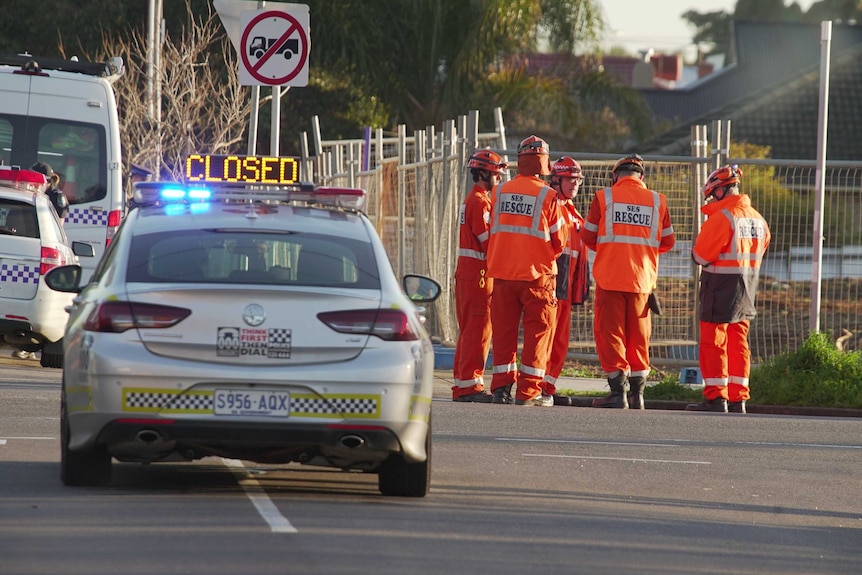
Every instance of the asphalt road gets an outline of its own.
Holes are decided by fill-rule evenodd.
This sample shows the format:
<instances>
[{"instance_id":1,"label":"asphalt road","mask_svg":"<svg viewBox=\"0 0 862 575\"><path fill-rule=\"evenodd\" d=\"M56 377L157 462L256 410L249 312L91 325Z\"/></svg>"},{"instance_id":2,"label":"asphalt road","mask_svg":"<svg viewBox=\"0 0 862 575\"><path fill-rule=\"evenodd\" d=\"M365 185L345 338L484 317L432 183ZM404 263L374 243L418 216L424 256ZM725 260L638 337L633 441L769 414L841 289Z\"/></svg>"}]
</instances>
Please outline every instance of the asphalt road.
<instances>
[{"instance_id":1,"label":"asphalt road","mask_svg":"<svg viewBox=\"0 0 862 575\"><path fill-rule=\"evenodd\" d=\"M115 462L115 480L109 488L64 488L59 481L59 371L40 368L36 362L0 361L0 573L6 575L56 573L117 574L371 573L426 574L438 573L745 574L862 573L862 437L858 418L751 415L747 416L654 410L644 412L558 407L548 409L453 403L444 380L435 388L432 490L425 499L383 498L376 489L376 476L282 465L259 465L211 458L196 463L141 465Z\"/></svg>"}]
</instances>

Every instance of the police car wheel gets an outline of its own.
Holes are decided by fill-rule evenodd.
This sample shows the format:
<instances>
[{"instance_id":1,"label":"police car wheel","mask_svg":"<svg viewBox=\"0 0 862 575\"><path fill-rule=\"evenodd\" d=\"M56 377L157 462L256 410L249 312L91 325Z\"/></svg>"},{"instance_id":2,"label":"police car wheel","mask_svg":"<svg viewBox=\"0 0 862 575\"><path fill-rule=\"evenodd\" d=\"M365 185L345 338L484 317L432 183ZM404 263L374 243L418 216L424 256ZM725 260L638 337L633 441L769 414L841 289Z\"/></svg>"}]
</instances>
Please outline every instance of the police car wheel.
<instances>
[{"instance_id":1,"label":"police car wheel","mask_svg":"<svg viewBox=\"0 0 862 575\"><path fill-rule=\"evenodd\" d=\"M427 456L425 461L418 463L407 463L402 454L392 454L382 463L378 473L378 484L380 492L385 496L414 497L423 497L427 495L430 485L431 455L431 428L429 420L429 426L425 444Z\"/></svg>"},{"instance_id":2,"label":"police car wheel","mask_svg":"<svg viewBox=\"0 0 862 575\"><path fill-rule=\"evenodd\" d=\"M103 486L109 484L111 479L111 457L103 447L94 448L83 451L73 451L68 448L70 436L65 394L61 402L61 462L60 477L63 484L67 486Z\"/></svg>"},{"instance_id":3,"label":"police car wheel","mask_svg":"<svg viewBox=\"0 0 862 575\"><path fill-rule=\"evenodd\" d=\"M63 354L56 354L48 353L43 350L40 359L40 364L42 367L53 368L63 368Z\"/></svg>"}]
</instances>

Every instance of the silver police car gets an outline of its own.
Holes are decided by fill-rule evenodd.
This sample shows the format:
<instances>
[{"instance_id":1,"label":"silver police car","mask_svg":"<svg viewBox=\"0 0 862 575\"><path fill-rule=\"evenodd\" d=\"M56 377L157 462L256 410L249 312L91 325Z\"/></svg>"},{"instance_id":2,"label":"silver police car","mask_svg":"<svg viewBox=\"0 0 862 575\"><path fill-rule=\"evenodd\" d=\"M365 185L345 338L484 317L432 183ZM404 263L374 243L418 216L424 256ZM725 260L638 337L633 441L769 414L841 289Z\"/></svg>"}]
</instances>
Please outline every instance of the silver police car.
<instances>
[{"instance_id":1,"label":"silver police car","mask_svg":"<svg viewBox=\"0 0 862 575\"><path fill-rule=\"evenodd\" d=\"M101 485L110 482L113 458L123 462L189 461L212 456L264 463L296 463L376 473L383 495L422 497L428 493L430 479L433 349L416 305L436 300L442 288L429 277L411 275L398 281L374 227L361 210L366 195L361 190L321 188L308 185L239 187L138 183L133 207L87 286L79 287L80 267L60 266L45 279L53 290L79 292L65 332L61 424L61 478L65 485ZM404 293L418 278L421 284L420 298Z\"/></svg>"}]
</instances>

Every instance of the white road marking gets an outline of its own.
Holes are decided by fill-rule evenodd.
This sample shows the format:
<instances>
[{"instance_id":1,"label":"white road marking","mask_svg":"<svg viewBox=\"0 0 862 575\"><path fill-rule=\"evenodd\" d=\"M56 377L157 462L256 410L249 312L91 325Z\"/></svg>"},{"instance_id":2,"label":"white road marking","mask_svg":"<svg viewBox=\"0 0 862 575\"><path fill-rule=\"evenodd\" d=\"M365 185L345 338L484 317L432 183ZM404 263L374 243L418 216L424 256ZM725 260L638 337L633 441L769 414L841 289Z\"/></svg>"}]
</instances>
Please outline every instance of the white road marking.
<instances>
[{"instance_id":1,"label":"white road marking","mask_svg":"<svg viewBox=\"0 0 862 575\"><path fill-rule=\"evenodd\" d=\"M698 443L705 443L715 445L729 444L728 445L779 447L806 448L849 449L862 449L862 445L844 444L837 444L833 445L777 442L733 441L728 442L716 441L708 441L692 439L665 439L661 441L670 441L675 443L626 442L614 441L582 440L564 440L529 438L498 438L494 441L541 443L588 444L619 446L677 447Z\"/></svg>"},{"instance_id":2,"label":"white road marking","mask_svg":"<svg viewBox=\"0 0 862 575\"><path fill-rule=\"evenodd\" d=\"M585 459L608 460L634 462L657 463L675 463L682 464L705 465L710 465L712 462L702 461L672 460L664 460L648 459L634 458L612 457L589 456L569 455L531 454L525 453L521 456L530 457L567 458L578 459Z\"/></svg>"},{"instance_id":3,"label":"white road marking","mask_svg":"<svg viewBox=\"0 0 862 575\"><path fill-rule=\"evenodd\" d=\"M0 444L5 444L9 440L53 440L57 438L53 437L32 436L24 436L20 437L12 437L0 438Z\"/></svg>"},{"instance_id":4,"label":"white road marking","mask_svg":"<svg viewBox=\"0 0 862 575\"><path fill-rule=\"evenodd\" d=\"M241 461L233 459L221 458L225 465L230 468L237 478L238 483L242 486L246 494L261 516L267 523L273 533L298 533L297 529L283 516L261 487L257 480L247 475L245 467Z\"/></svg>"},{"instance_id":5,"label":"white road marking","mask_svg":"<svg viewBox=\"0 0 862 575\"><path fill-rule=\"evenodd\" d=\"M843 445L810 444L790 443L786 443L780 442L776 443L770 442L752 442L736 442L737 444L744 445L753 445L773 447L811 447L818 448L851 449L862 449L862 445L853 445L849 444Z\"/></svg>"},{"instance_id":6,"label":"white road marking","mask_svg":"<svg viewBox=\"0 0 862 575\"><path fill-rule=\"evenodd\" d=\"M560 440L524 438L495 438L496 441L522 442L539 443L554 443L577 444L590 444L622 446L643 446L666 447L679 447L678 445L670 444L664 444L637 442L604 441L588 440Z\"/></svg>"}]
</instances>

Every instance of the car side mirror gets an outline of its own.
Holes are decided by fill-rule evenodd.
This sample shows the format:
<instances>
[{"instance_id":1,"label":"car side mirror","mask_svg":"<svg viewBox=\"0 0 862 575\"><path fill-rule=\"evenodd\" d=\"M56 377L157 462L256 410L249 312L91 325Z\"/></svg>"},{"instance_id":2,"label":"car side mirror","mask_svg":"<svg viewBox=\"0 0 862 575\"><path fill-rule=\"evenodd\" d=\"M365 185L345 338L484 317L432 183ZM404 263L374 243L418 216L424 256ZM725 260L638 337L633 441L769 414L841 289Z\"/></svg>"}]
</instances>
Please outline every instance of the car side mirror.
<instances>
[{"instance_id":1,"label":"car side mirror","mask_svg":"<svg viewBox=\"0 0 862 575\"><path fill-rule=\"evenodd\" d=\"M440 295L442 291L442 287L434 280L428 277L416 274L406 274L402 279L402 288L409 298L416 303L429 303L435 301Z\"/></svg>"},{"instance_id":2,"label":"car side mirror","mask_svg":"<svg viewBox=\"0 0 862 575\"><path fill-rule=\"evenodd\" d=\"M95 253L92 244L87 243L78 241L72 241L72 250L75 255L81 257L94 257Z\"/></svg>"},{"instance_id":3,"label":"car side mirror","mask_svg":"<svg viewBox=\"0 0 862 575\"><path fill-rule=\"evenodd\" d=\"M79 293L81 290L79 285L82 275L82 269L80 265L66 265L53 268L44 276L46 285L52 290L65 293ZM92 252L92 246L90 248Z\"/></svg>"}]
</instances>

